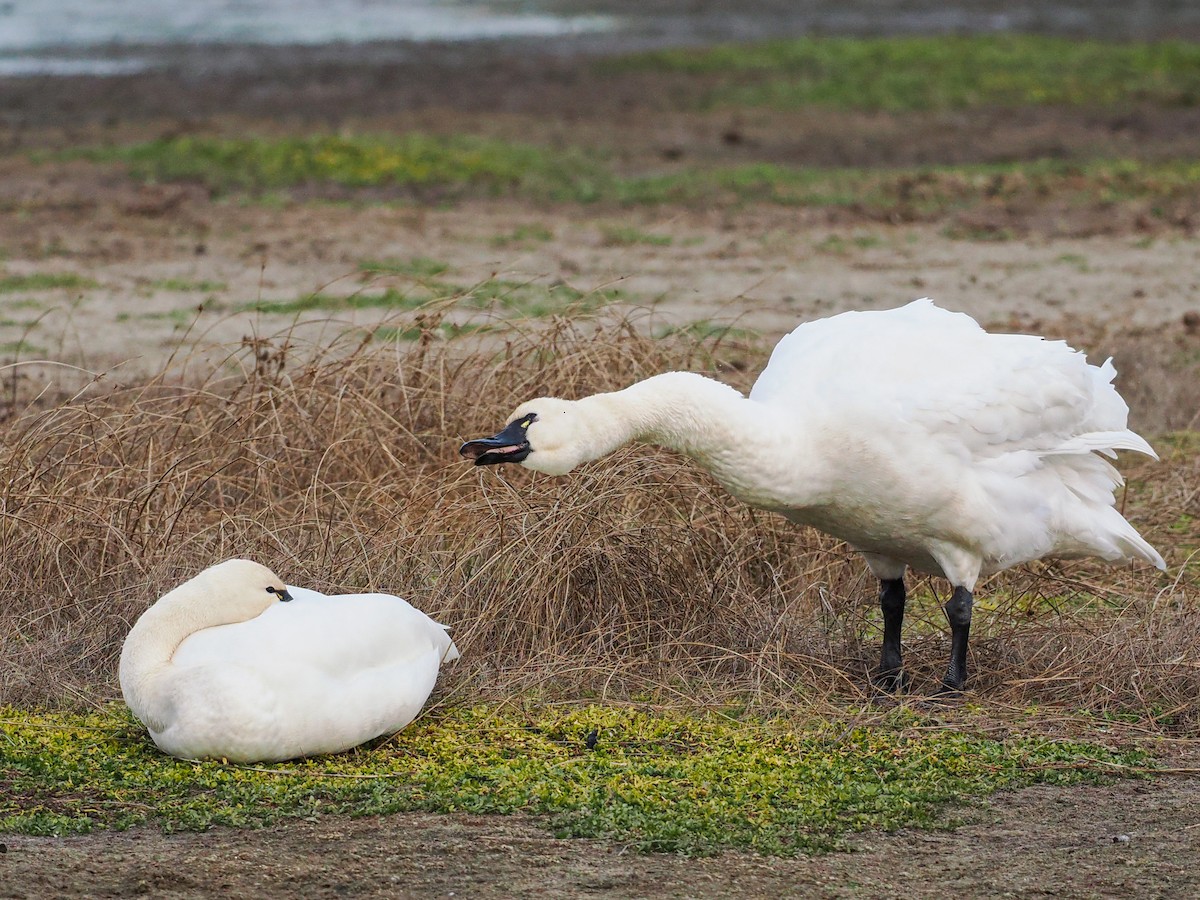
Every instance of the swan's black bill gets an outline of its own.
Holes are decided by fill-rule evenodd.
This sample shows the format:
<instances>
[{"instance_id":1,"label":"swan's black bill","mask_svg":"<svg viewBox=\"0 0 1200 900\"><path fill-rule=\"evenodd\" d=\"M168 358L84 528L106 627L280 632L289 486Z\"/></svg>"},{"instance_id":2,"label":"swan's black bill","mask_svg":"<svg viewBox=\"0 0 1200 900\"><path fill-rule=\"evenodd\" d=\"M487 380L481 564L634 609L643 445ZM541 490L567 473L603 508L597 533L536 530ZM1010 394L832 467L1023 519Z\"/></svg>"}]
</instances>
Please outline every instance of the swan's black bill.
<instances>
[{"instance_id":1,"label":"swan's black bill","mask_svg":"<svg viewBox=\"0 0 1200 900\"><path fill-rule=\"evenodd\" d=\"M527 427L537 416L528 415L511 423L502 431L492 437L473 440L464 443L459 450L461 456L474 460L474 465L489 465L507 462L520 463L530 454L531 450L526 434Z\"/></svg>"},{"instance_id":2,"label":"swan's black bill","mask_svg":"<svg viewBox=\"0 0 1200 900\"><path fill-rule=\"evenodd\" d=\"M293 599L292 595L288 592L286 588L281 589L273 587L266 588L268 593L275 594L281 602L288 602Z\"/></svg>"}]
</instances>

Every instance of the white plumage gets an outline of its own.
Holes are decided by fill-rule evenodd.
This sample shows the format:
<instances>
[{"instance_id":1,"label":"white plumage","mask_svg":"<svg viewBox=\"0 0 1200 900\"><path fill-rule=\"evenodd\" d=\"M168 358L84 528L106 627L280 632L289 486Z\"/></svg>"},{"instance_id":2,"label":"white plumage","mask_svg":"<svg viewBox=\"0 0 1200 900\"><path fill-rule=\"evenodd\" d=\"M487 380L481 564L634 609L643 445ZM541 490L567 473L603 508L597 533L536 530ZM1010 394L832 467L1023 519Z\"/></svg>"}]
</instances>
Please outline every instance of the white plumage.
<instances>
[{"instance_id":1,"label":"white plumage","mask_svg":"<svg viewBox=\"0 0 1200 900\"><path fill-rule=\"evenodd\" d=\"M272 761L341 751L403 728L418 714L433 689L441 663L459 657L446 629L399 597L385 594L325 595L305 588L287 587L269 570L247 560L232 560L206 570L163 597L141 616L124 642L119 679L127 704L164 752L182 758L224 758L234 762ZM290 602L277 601L285 590Z\"/></svg>"},{"instance_id":2,"label":"white plumage","mask_svg":"<svg viewBox=\"0 0 1200 900\"><path fill-rule=\"evenodd\" d=\"M966 314L947 312L926 299L887 312L852 312L800 326L780 341L750 394L750 400L789 413L810 424L824 446L853 444L850 454L829 460L836 472L832 501L850 514L831 532L855 545L973 588L974 578L1041 557L1097 556L1113 562L1139 556L1161 567L1164 561L1113 508L1113 490L1122 483L1119 473L1099 454L1115 458L1118 448L1155 455L1148 443L1126 428L1128 408L1111 383L1116 373L1110 360L1097 368L1063 342L1022 334L989 334ZM957 544L979 558L980 572L960 571L938 559L935 542ZM875 535L868 523L856 524L860 507L870 521L904 516L914 529L907 537ZM803 509L788 514L804 523Z\"/></svg>"},{"instance_id":3,"label":"white plumage","mask_svg":"<svg viewBox=\"0 0 1200 900\"><path fill-rule=\"evenodd\" d=\"M747 398L720 382L690 373L664 373L620 391L571 401L543 397L518 406L504 432L464 444L461 452L481 464L515 461L548 474L564 474L580 463L599 458L632 438L659 443L689 454L737 497L843 539L860 551L881 583L886 635L878 679L890 687L902 686L899 635L904 603L903 574L907 567L948 578L956 590L947 608L955 643L944 687L957 690L965 679L971 596L977 578L1033 559L1092 556L1117 563L1139 557L1164 569L1163 559L1114 508L1114 492L1122 477L1107 460L1123 449L1155 455L1148 443L1127 428L1128 407L1111 384L1116 373L1110 361L1096 367L1064 343L1029 335L989 334L966 314L945 311L924 298L894 310L846 313L801 325L781 340Z\"/></svg>"}]
</instances>

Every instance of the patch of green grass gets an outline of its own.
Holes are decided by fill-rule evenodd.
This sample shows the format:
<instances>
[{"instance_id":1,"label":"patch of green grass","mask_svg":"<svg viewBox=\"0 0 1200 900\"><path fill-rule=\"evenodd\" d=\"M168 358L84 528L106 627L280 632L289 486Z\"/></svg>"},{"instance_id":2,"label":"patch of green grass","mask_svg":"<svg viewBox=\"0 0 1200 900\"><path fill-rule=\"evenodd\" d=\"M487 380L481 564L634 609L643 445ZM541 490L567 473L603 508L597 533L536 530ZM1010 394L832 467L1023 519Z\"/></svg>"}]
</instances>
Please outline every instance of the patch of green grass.
<instances>
[{"instance_id":1,"label":"patch of green grass","mask_svg":"<svg viewBox=\"0 0 1200 900\"><path fill-rule=\"evenodd\" d=\"M506 168L504 178L478 177L456 164L431 165L423 176L444 186L446 196L503 192L531 199L584 203L722 205L766 203L820 207L851 207L867 214L908 220L987 203L1054 197L1069 202L1108 203L1131 199L1146 200L1163 215L1168 202L1200 192L1200 161L1193 159L1152 163L1123 160L1080 162L1041 160L1003 164L887 169L850 169L794 168L765 164L642 175L618 175L598 157L585 159L579 152L530 148L491 142L488 153L504 161L484 170ZM405 157L404 140L321 138L232 142L184 138L96 152L92 155L130 160L135 176L169 180L201 180L215 189L283 189L322 182L355 187L379 186L404 180L405 172L383 165L343 171L343 159ZM661 243L664 238L634 230L616 231L612 235L618 241ZM412 265L418 274L432 272L437 261L383 262L376 265Z\"/></svg>"},{"instance_id":2,"label":"patch of green grass","mask_svg":"<svg viewBox=\"0 0 1200 900\"><path fill-rule=\"evenodd\" d=\"M658 235L645 232L633 227L625 226L612 226L602 228L603 240L606 245L613 246L631 246L636 245L669 246L672 242L672 237L668 235Z\"/></svg>"},{"instance_id":3,"label":"patch of green grass","mask_svg":"<svg viewBox=\"0 0 1200 900\"><path fill-rule=\"evenodd\" d=\"M592 191L591 183L606 176L596 162L574 151L550 152L532 146L468 137L437 137L413 133L395 137L366 137L320 136L282 139L181 137L120 148L93 149L74 154L101 161L115 160L127 162L136 177L157 181L186 181L202 183L215 191L245 190L263 192L302 185L332 184L351 188L383 186L410 189L420 194L466 192L500 195L518 192L552 196L563 194L582 200Z\"/></svg>"},{"instance_id":4,"label":"patch of green grass","mask_svg":"<svg viewBox=\"0 0 1200 900\"><path fill-rule=\"evenodd\" d=\"M594 310L623 298L623 294L616 290L598 290L585 293L565 283L546 284L535 282L515 282L498 279L491 279L459 292L465 305L481 309L494 307L504 311L532 318L544 317L568 312L581 313Z\"/></svg>"},{"instance_id":5,"label":"patch of green grass","mask_svg":"<svg viewBox=\"0 0 1200 900\"><path fill-rule=\"evenodd\" d=\"M185 279L170 278L150 282L149 287L153 289L177 292L200 292L207 293L223 291L227 289L227 285L222 282L203 280L194 281Z\"/></svg>"},{"instance_id":6,"label":"patch of green grass","mask_svg":"<svg viewBox=\"0 0 1200 900\"><path fill-rule=\"evenodd\" d=\"M490 326L483 323L464 323L440 322L433 328L416 325L408 327L384 326L372 330L372 340L384 342L407 342L416 341L431 333L437 337L445 339L451 339L466 334L488 330Z\"/></svg>"},{"instance_id":7,"label":"patch of green grass","mask_svg":"<svg viewBox=\"0 0 1200 900\"><path fill-rule=\"evenodd\" d=\"M673 325L656 329L655 338L663 338L678 334L688 335L699 341L717 341L729 338L740 340L752 340L760 336L756 333L748 329L716 322L706 319L702 319L683 325Z\"/></svg>"},{"instance_id":8,"label":"patch of green grass","mask_svg":"<svg viewBox=\"0 0 1200 900\"><path fill-rule=\"evenodd\" d=\"M861 234L853 235L848 238L835 234L831 234L814 246L818 251L837 255L844 255L850 252L851 247L863 250L881 246L883 242L878 236L869 234Z\"/></svg>"},{"instance_id":9,"label":"patch of green grass","mask_svg":"<svg viewBox=\"0 0 1200 900\"><path fill-rule=\"evenodd\" d=\"M14 355L18 356L23 355L44 355L46 351L41 347L22 339L22 340L0 343L0 353L9 356Z\"/></svg>"},{"instance_id":10,"label":"patch of green grass","mask_svg":"<svg viewBox=\"0 0 1200 900\"><path fill-rule=\"evenodd\" d=\"M836 848L846 833L875 828L946 827L946 814L1001 789L1033 783L1069 784L1096 782L1148 761L1143 753L1020 735L1000 741L958 730L920 727L920 720L903 710L870 727L823 719L801 722L642 712L622 708L456 709L425 717L392 739L342 755L253 767L175 761L157 752L123 707L115 707L85 716L0 710L5 735L0 744L0 831L64 834L153 823L167 830L200 830L214 825L253 826L321 813L368 815L410 810L535 815L558 835L614 839L643 851L707 854L733 848L780 856Z\"/></svg>"},{"instance_id":11,"label":"patch of green grass","mask_svg":"<svg viewBox=\"0 0 1200 900\"><path fill-rule=\"evenodd\" d=\"M606 69L680 72L715 80L715 84L704 96L703 105L791 108L814 105L834 108L900 111L954 109L987 106L1060 105L1102 107L1129 105L1194 106L1200 103L1200 45L1179 41L1122 44L1024 35L966 36L939 35L934 37L812 38L710 48L669 50L633 55L602 64Z\"/></svg>"},{"instance_id":12,"label":"patch of green grass","mask_svg":"<svg viewBox=\"0 0 1200 900\"><path fill-rule=\"evenodd\" d=\"M1074 267L1077 271L1086 272L1091 270L1087 259L1083 254L1067 253L1057 257L1056 261Z\"/></svg>"},{"instance_id":13,"label":"patch of green grass","mask_svg":"<svg viewBox=\"0 0 1200 900\"><path fill-rule=\"evenodd\" d=\"M151 321L166 321L178 326L189 324L195 321L198 315L206 311L224 308L218 304L210 305L202 304L198 306L190 306L167 310L139 313L121 312L114 318L118 322L123 322L136 320Z\"/></svg>"},{"instance_id":14,"label":"patch of green grass","mask_svg":"<svg viewBox=\"0 0 1200 900\"><path fill-rule=\"evenodd\" d=\"M238 306L238 311L280 315L288 315L316 310L335 311L358 309L381 309L410 310L420 308L432 299L428 293L412 294L389 288L379 294L362 292L344 296L319 293L308 294L292 299L258 300Z\"/></svg>"},{"instance_id":15,"label":"patch of green grass","mask_svg":"<svg viewBox=\"0 0 1200 900\"><path fill-rule=\"evenodd\" d=\"M966 226L959 224L954 224L942 229L943 236L953 240L960 240L980 242L1006 242L1016 238L1016 234L1010 228L999 226Z\"/></svg>"},{"instance_id":16,"label":"patch of green grass","mask_svg":"<svg viewBox=\"0 0 1200 900\"><path fill-rule=\"evenodd\" d=\"M24 297L5 302L7 306L12 309L42 309L45 305L44 301L31 297Z\"/></svg>"},{"instance_id":17,"label":"patch of green grass","mask_svg":"<svg viewBox=\"0 0 1200 900\"><path fill-rule=\"evenodd\" d=\"M449 268L449 264L444 262L423 257L417 257L409 260L395 260L381 261L367 260L359 263L359 270L364 273L375 274L396 274L407 275L419 278L433 278L444 274Z\"/></svg>"},{"instance_id":18,"label":"patch of green grass","mask_svg":"<svg viewBox=\"0 0 1200 900\"><path fill-rule=\"evenodd\" d=\"M530 225L528 226L520 226L507 233L498 235L492 238L491 245L498 247L504 247L531 242L547 242L553 239L553 231L541 225Z\"/></svg>"},{"instance_id":19,"label":"patch of green grass","mask_svg":"<svg viewBox=\"0 0 1200 900\"><path fill-rule=\"evenodd\" d=\"M70 273L57 274L45 273L37 273L29 275L14 275L0 276L0 293L9 293L58 289L91 289L99 286L94 280Z\"/></svg>"},{"instance_id":20,"label":"patch of green grass","mask_svg":"<svg viewBox=\"0 0 1200 900\"><path fill-rule=\"evenodd\" d=\"M291 299L253 301L238 307L238 311L280 315L290 315L317 310L331 312L360 309L415 310L434 300L472 309L495 309L528 317L542 317L568 312L585 312L622 299L621 291L601 290L584 293L564 283L550 285L533 282L514 282L498 279L490 279L473 286L465 287L438 283L435 289L416 292L404 292L391 288L379 293L362 292L346 296L331 295L318 292Z\"/></svg>"},{"instance_id":21,"label":"patch of green grass","mask_svg":"<svg viewBox=\"0 0 1200 900\"><path fill-rule=\"evenodd\" d=\"M1186 513L1180 513L1176 520L1167 526L1168 529L1176 534L1186 535L1195 532L1197 528L1196 516Z\"/></svg>"},{"instance_id":22,"label":"patch of green grass","mask_svg":"<svg viewBox=\"0 0 1200 900\"><path fill-rule=\"evenodd\" d=\"M852 207L881 216L917 217L1022 197L1059 196L1071 201L1112 202L1131 199L1170 199L1200 191L1200 162L1193 160L1156 163L1114 160L1081 163L1056 160L1040 160L1027 162L899 169L841 169L789 168L764 163L726 169L624 179L614 186L618 193L612 198L625 203L671 203L710 204L756 202L822 207Z\"/></svg>"}]
</instances>

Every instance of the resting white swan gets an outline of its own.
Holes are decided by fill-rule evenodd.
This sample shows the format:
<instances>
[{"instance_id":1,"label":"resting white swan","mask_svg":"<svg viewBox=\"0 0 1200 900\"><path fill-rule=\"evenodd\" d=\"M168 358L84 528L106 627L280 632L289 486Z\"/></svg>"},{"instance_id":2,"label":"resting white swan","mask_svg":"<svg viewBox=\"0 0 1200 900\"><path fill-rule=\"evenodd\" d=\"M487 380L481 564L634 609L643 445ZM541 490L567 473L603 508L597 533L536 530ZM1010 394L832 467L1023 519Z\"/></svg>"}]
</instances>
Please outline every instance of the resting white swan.
<instances>
[{"instance_id":1,"label":"resting white swan","mask_svg":"<svg viewBox=\"0 0 1200 900\"><path fill-rule=\"evenodd\" d=\"M138 619L124 643L118 676L126 702L164 752L183 759L224 758L234 762L273 761L346 750L370 739L400 730L415 718L433 689L440 665L459 656L445 628L400 598L384 594L327 595L287 585L264 565L236 559L216 564L163 596Z\"/></svg>"},{"instance_id":2,"label":"resting white swan","mask_svg":"<svg viewBox=\"0 0 1200 900\"><path fill-rule=\"evenodd\" d=\"M481 465L512 461L543 473L561 475L636 438L674 448L693 458L739 499L843 539L860 552L881 584L884 636L876 682L889 690L905 686L900 639L905 600L903 576L907 567L947 578L955 590L946 606L953 644L942 690L958 691L966 681L968 636L976 579L1033 559L1092 556L1115 562L1139 557L1165 569L1164 560L1114 508L1114 491L1122 477L1105 459L1121 448L1155 456L1147 442L1127 428L1128 407L1111 384L1116 372L1109 360L1097 368L1064 343L1028 335L988 334L968 315L945 311L924 298L890 311L851 312L801 325L781 340L747 398L729 386L696 374L673 372L652 377L620 391L570 401L546 397L521 404L497 436L465 442L459 452Z\"/></svg>"}]
</instances>

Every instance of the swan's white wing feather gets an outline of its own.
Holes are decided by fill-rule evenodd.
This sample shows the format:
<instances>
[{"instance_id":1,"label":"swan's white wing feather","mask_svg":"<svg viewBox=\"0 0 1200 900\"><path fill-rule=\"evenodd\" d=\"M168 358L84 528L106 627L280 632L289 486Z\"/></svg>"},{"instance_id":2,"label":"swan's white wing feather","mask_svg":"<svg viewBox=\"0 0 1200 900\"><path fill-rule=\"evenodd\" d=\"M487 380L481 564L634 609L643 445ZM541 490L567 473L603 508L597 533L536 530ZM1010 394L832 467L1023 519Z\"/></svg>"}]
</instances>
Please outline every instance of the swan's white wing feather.
<instances>
[{"instance_id":1,"label":"swan's white wing feather","mask_svg":"<svg viewBox=\"0 0 1200 900\"><path fill-rule=\"evenodd\" d=\"M337 674L383 664L394 664L422 651L428 646L445 643L447 652L452 645L445 628L398 596L383 594L325 595L314 590L289 586L290 602L273 604L261 615L248 621L206 629L189 636L176 652L174 663L184 665L221 661L234 663L256 658L263 667L302 659L304 665Z\"/></svg>"},{"instance_id":2,"label":"swan's white wing feather","mask_svg":"<svg viewBox=\"0 0 1200 900\"><path fill-rule=\"evenodd\" d=\"M939 554L950 544L979 559L984 572L1047 555L1094 555L1113 560L1140 556L1161 567L1164 561L1113 508L1113 490L1122 482L1116 470L1097 454L1112 457L1119 448L1154 454L1148 443L1127 428L1128 407L1112 385L1116 372L1109 360L1097 367L1062 342L1026 335L989 334L967 315L942 310L926 299L890 311L846 313L800 326L778 344L749 398L791 418L822 447L833 448L827 501L819 510L791 510L790 517L835 533L859 547L930 571L950 573ZM964 580L974 581L969 569L960 570Z\"/></svg>"},{"instance_id":3,"label":"swan's white wing feather","mask_svg":"<svg viewBox=\"0 0 1200 900\"><path fill-rule=\"evenodd\" d=\"M1125 428L1129 409L1110 384L1116 373L1109 361L1097 368L1064 343L1027 335L989 334L967 315L943 310L925 299L885 312L847 313L801 326L780 341L750 395L750 399L807 415L824 427L859 431L883 441L914 438L940 445L946 451L986 457L1014 450L1063 453L1133 449L1152 453L1146 442ZM1104 433L1111 437L1087 437Z\"/></svg>"}]
</instances>

